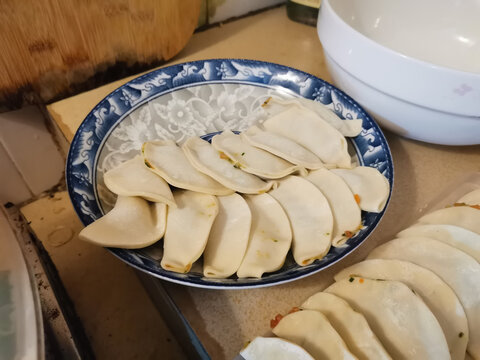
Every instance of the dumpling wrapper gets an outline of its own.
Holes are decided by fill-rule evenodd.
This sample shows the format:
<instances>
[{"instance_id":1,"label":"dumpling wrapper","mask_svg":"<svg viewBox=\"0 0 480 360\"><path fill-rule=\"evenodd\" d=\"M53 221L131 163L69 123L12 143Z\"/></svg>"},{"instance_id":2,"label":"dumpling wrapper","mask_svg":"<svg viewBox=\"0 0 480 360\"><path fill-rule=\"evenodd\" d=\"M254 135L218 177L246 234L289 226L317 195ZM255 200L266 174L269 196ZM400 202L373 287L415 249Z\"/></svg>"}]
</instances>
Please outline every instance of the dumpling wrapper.
<instances>
[{"instance_id":1,"label":"dumpling wrapper","mask_svg":"<svg viewBox=\"0 0 480 360\"><path fill-rule=\"evenodd\" d=\"M274 133L263 130L256 126L252 126L246 131L240 134L243 139L251 145L269 152L290 162L308 169L318 169L324 167L323 163L315 154L288 138Z\"/></svg>"},{"instance_id":2,"label":"dumpling wrapper","mask_svg":"<svg viewBox=\"0 0 480 360\"><path fill-rule=\"evenodd\" d=\"M331 171L342 178L354 194L358 194L359 205L362 210L370 212L381 212L384 208L389 196L390 188L390 184L383 174L380 173L376 168L365 166L359 166L352 169L332 169Z\"/></svg>"},{"instance_id":3,"label":"dumpling wrapper","mask_svg":"<svg viewBox=\"0 0 480 360\"><path fill-rule=\"evenodd\" d=\"M453 360L464 360L469 334L467 319L462 305L454 292L441 278L431 271L425 268L410 262L392 259L370 259L358 263L346 268L335 275L335 281L339 281L343 279L348 279L352 276L364 277L372 279L378 279L400 281L416 292L423 300L432 312L438 321L443 331ZM458 335L463 332L462 338Z\"/></svg>"},{"instance_id":4,"label":"dumpling wrapper","mask_svg":"<svg viewBox=\"0 0 480 360\"><path fill-rule=\"evenodd\" d=\"M166 270L182 273L190 271L192 264L203 254L212 225L218 213L218 203L216 197L211 195L184 190L174 191L174 197L177 204L177 208L169 209L167 220L167 224L164 239L164 251L161 266Z\"/></svg>"},{"instance_id":5,"label":"dumpling wrapper","mask_svg":"<svg viewBox=\"0 0 480 360\"><path fill-rule=\"evenodd\" d=\"M351 158L348 152L348 146L345 138L341 133L310 110L296 106L292 106L286 110L275 115L267 119L263 124L264 128L269 131L291 139L312 152L328 167L351 168Z\"/></svg>"},{"instance_id":6,"label":"dumpling wrapper","mask_svg":"<svg viewBox=\"0 0 480 360\"><path fill-rule=\"evenodd\" d=\"M352 353L359 359L379 359L392 359L379 340L373 332L364 316L360 313L352 309L347 302L336 295L324 292L318 292L307 299L300 307L303 309L320 311L328 320L344 341Z\"/></svg>"},{"instance_id":7,"label":"dumpling wrapper","mask_svg":"<svg viewBox=\"0 0 480 360\"><path fill-rule=\"evenodd\" d=\"M480 234L468 230L454 225L434 224L416 224L402 231L395 236L398 237L426 237L438 240L465 252L474 258L480 263Z\"/></svg>"},{"instance_id":8,"label":"dumpling wrapper","mask_svg":"<svg viewBox=\"0 0 480 360\"><path fill-rule=\"evenodd\" d=\"M269 192L280 204L289 218L293 236L292 245L292 252L295 260L301 267L310 264L315 260L323 258L330 250L333 226L333 215L327 200L318 188L303 178L295 176L290 176L280 182L277 188Z\"/></svg>"},{"instance_id":9,"label":"dumpling wrapper","mask_svg":"<svg viewBox=\"0 0 480 360\"><path fill-rule=\"evenodd\" d=\"M315 360L305 349L294 343L277 337L257 337L249 343L247 347L242 350L239 354L246 360Z\"/></svg>"},{"instance_id":10,"label":"dumpling wrapper","mask_svg":"<svg viewBox=\"0 0 480 360\"><path fill-rule=\"evenodd\" d=\"M134 197L118 196L115 206L112 210L80 231L79 236L80 239L105 247L113 247L131 249L144 248L160 240L164 234L166 225L167 207L165 203L154 203L150 204L142 198L138 197Z\"/></svg>"},{"instance_id":11,"label":"dumpling wrapper","mask_svg":"<svg viewBox=\"0 0 480 360\"><path fill-rule=\"evenodd\" d=\"M306 170L264 150L255 147L244 141L242 137L228 130L212 137L212 147L226 156L230 159L244 171L268 179L276 179L281 178L296 172L300 172L303 176L307 174Z\"/></svg>"},{"instance_id":12,"label":"dumpling wrapper","mask_svg":"<svg viewBox=\"0 0 480 360\"><path fill-rule=\"evenodd\" d=\"M468 205L480 205L480 189L476 189L466 194L459 199L458 198L457 203L464 203Z\"/></svg>"},{"instance_id":13,"label":"dumpling wrapper","mask_svg":"<svg viewBox=\"0 0 480 360\"><path fill-rule=\"evenodd\" d=\"M434 211L423 216L418 221L419 223L426 224L443 224L459 226L476 233L480 235L480 209L477 209L470 206L452 206L454 207L445 208Z\"/></svg>"},{"instance_id":14,"label":"dumpling wrapper","mask_svg":"<svg viewBox=\"0 0 480 360\"><path fill-rule=\"evenodd\" d=\"M272 272L280 269L283 265L292 241L292 234L288 218L281 206L273 197L268 194L263 194L259 195L246 195L245 198L252 214L252 221L246 253L236 274L240 278L248 277L261 278L262 274L266 272Z\"/></svg>"},{"instance_id":15,"label":"dumpling wrapper","mask_svg":"<svg viewBox=\"0 0 480 360\"><path fill-rule=\"evenodd\" d=\"M153 202L162 202L172 207L176 206L169 186L165 180L161 177L149 170L141 156L137 156L123 163L117 167L106 172L103 177L106 187L112 192L118 195L125 196L138 196Z\"/></svg>"},{"instance_id":16,"label":"dumpling wrapper","mask_svg":"<svg viewBox=\"0 0 480 360\"><path fill-rule=\"evenodd\" d=\"M199 171L211 177L228 188L241 193L250 194L258 194L268 191L275 183L271 181L266 182L254 175L248 173L238 168L216 150L206 141L198 137L191 137L181 146L187 158L194 167Z\"/></svg>"},{"instance_id":17,"label":"dumpling wrapper","mask_svg":"<svg viewBox=\"0 0 480 360\"><path fill-rule=\"evenodd\" d=\"M305 178L315 185L323 194L328 200L333 216L334 222L332 236L332 245L336 247L342 246L348 239L356 234L361 228L361 211L356 201L352 192L341 177L326 169L320 169L312 172Z\"/></svg>"},{"instance_id":18,"label":"dumpling wrapper","mask_svg":"<svg viewBox=\"0 0 480 360\"><path fill-rule=\"evenodd\" d=\"M357 359L349 350L343 340L323 314L317 311L309 310L301 310L284 316L272 330L275 335L293 342L301 346L307 351L316 359Z\"/></svg>"},{"instance_id":19,"label":"dumpling wrapper","mask_svg":"<svg viewBox=\"0 0 480 360\"><path fill-rule=\"evenodd\" d=\"M232 195L217 197L219 208L218 214L213 224L203 255L203 272L205 277L218 278L227 278L237 271L245 254L248 242L251 225L251 212L245 200L239 195L234 193Z\"/></svg>"},{"instance_id":20,"label":"dumpling wrapper","mask_svg":"<svg viewBox=\"0 0 480 360\"><path fill-rule=\"evenodd\" d=\"M348 279L343 279L333 284L324 291L332 293L344 299L357 311L364 315L372 329L393 359L424 360L430 359L434 360L450 359L449 351L446 340L438 321L421 298L414 294L409 287L399 281L375 280L364 278L352 277Z\"/></svg>"},{"instance_id":21,"label":"dumpling wrapper","mask_svg":"<svg viewBox=\"0 0 480 360\"><path fill-rule=\"evenodd\" d=\"M368 258L398 259L411 262L428 269L435 273L453 289L462 304L467 317L469 329L469 341L467 345L467 351L475 358L480 358L480 266L476 260L460 250L436 240L427 238L415 237L405 237L392 240L376 248L369 254Z\"/></svg>"},{"instance_id":22,"label":"dumpling wrapper","mask_svg":"<svg viewBox=\"0 0 480 360\"><path fill-rule=\"evenodd\" d=\"M304 107L315 112L319 116L345 136L352 137L359 135L362 130L362 119L342 119L335 113L319 102L305 98L283 99L273 97L268 100L264 107L268 112L280 107L284 109L290 106L297 106Z\"/></svg>"},{"instance_id":23,"label":"dumpling wrapper","mask_svg":"<svg viewBox=\"0 0 480 360\"><path fill-rule=\"evenodd\" d=\"M181 149L171 140L145 142L142 147L142 153L145 164L151 171L160 176L169 184L178 188L205 193L213 195L229 195L234 191L225 187L210 177L196 170L190 163Z\"/></svg>"}]
</instances>

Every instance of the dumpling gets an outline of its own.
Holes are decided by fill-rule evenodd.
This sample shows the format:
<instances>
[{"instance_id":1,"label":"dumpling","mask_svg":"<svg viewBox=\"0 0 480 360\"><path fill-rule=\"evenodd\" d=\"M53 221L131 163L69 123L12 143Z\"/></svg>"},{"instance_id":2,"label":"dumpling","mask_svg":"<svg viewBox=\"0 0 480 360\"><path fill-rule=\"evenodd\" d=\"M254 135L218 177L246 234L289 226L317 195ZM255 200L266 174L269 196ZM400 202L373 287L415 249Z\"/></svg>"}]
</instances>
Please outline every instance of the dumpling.
<instances>
[{"instance_id":1,"label":"dumpling","mask_svg":"<svg viewBox=\"0 0 480 360\"><path fill-rule=\"evenodd\" d=\"M300 345L316 359L357 359L349 350L340 336L335 330L324 315L318 311L308 310L301 310L284 316L272 330L275 335L293 342Z\"/></svg>"},{"instance_id":2,"label":"dumpling","mask_svg":"<svg viewBox=\"0 0 480 360\"><path fill-rule=\"evenodd\" d=\"M164 251L161 266L166 270L182 273L186 273L191 269L192 265L202 254L205 248L212 225L218 213L218 203L216 197L211 195L184 190L180 190L173 193L178 208L169 209L166 230L164 238Z\"/></svg>"},{"instance_id":3,"label":"dumpling","mask_svg":"<svg viewBox=\"0 0 480 360\"><path fill-rule=\"evenodd\" d=\"M457 203L464 203L468 205L480 205L480 189L476 189L466 194L459 199L458 198Z\"/></svg>"},{"instance_id":4,"label":"dumpling","mask_svg":"<svg viewBox=\"0 0 480 360\"><path fill-rule=\"evenodd\" d=\"M177 146L175 142L168 140L163 141L145 142L142 147L142 153L145 164L149 169L167 181L171 185L183 189L205 193L213 195L227 195L233 193L233 190L227 188L222 185L210 177L196 170L190 163L185 156L182 150Z\"/></svg>"},{"instance_id":5,"label":"dumpling","mask_svg":"<svg viewBox=\"0 0 480 360\"><path fill-rule=\"evenodd\" d=\"M198 137L191 137L181 146L187 158L194 167L199 171L213 178L228 188L241 193L250 194L258 194L268 191L274 184L274 182L265 182L256 176L243 171L239 166L233 163L212 147L210 143Z\"/></svg>"},{"instance_id":6,"label":"dumpling","mask_svg":"<svg viewBox=\"0 0 480 360\"><path fill-rule=\"evenodd\" d=\"M376 168L365 166L359 166L351 169L332 169L331 171L342 178L349 187L354 195L359 205L362 210L377 213L383 210L387 202L390 190L390 184L383 174L380 173Z\"/></svg>"},{"instance_id":7,"label":"dumpling","mask_svg":"<svg viewBox=\"0 0 480 360\"><path fill-rule=\"evenodd\" d=\"M346 301L333 294L322 292L318 292L307 299L300 307L303 309L320 311L328 320L345 342L350 351L359 359L392 359L369 326L365 318L361 313L354 311Z\"/></svg>"},{"instance_id":8,"label":"dumpling","mask_svg":"<svg viewBox=\"0 0 480 360\"><path fill-rule=\"evenodd\" d=\"M315 154L288 138L272 132L265 131L256 126L253 126L239 136L251 145L269 152L290 162L308 169L318 169L324 166L322 162Z\"/></svg>"},{"instance_id":9,"label":"dumpling","mask_svg":"<svg viewBox=\"0 0 480 360\"><path fill-rule=\"evenodd\" d=\"M467 319L463 308L459 300L454 292L443 280L430 270L410 262L392 259L369 259L348 267L341 271L334 277L336 281L350 278L351 276L364 277L372 279L378 279L399 281L405 284L420 296L435 316L443 330L453 360L464 360L469 334ZM459 333L463 333L463 336L459 337Z\"/></svg>"},{"instance_id":10,"label":"dumpling","mask_svg":"<svg viewBox=\"0 0 480 360\"><path fill-rule=\"evenodd\" d=\"M105 247L114 247L130 249L142 248L151 245L161 239L164 234L166 221L167 207L165 203L156 203L150 204L145 200L139 197L134 197L118 196L116 203L113 209L105 215L84 228L79 234L80 239Z\"/></svg>"},{"instance_id":11,"label":"dumpling","mask_svg":"<svg viewBox=\"0 0 480 360\"><path fill-rule=\"evenodd\" d=\"M275 115L267 119L263 124L266 130L286 137L296 142L309 150L319 157L326 167L330 167L351 168L351 158L348 152L348 146L345 137L338 131L310 110L296 106L292 106L286 110Z\"/></svg>"},{"instance_id":12,"label":"dumpling","mask_svg":"<svg viewBox=\"0 0 480 360\"><path fill-rule=\"evenodd\" d=\"M378 247L371 252L368 257L370 259L374 258L397 259L411 262L428 269L435 273L451 287L456 294L463 306L467 317L469 328L469 341L467 345L467 351L475 358L480 358L480 284L478 280L480 279L480 265L476 260L460 250L436 240L427 238L415 237L406 237L392 240ZM460 329L459 337L465 336Z\"/></svg>"},{"instance_id":13,"label":"dumpling","mask_svg":"<svg viewBox=\"0 0 480 360\"><path fill-rule=\"evenodd\" d=\"M364 315L372 329L388 352L395 359L422 360L433 359L431 360L450 359L449 350L442 330L436 318L422 300L403 283L395 281L366 279L368 278L352 277L341 280L328 287L325 291L336 295L347 301L355 310L360 312Z\"/></svg>"},{"instance_id":14,"label":"dumpling","mask_svg":"<svg viewBox=\"0 0 480 360\"><path fill-rule=\"evenodd\" d=\"M203 256L203 272L205 277L220 278L227 278L237 271L244 256L247 248L251 224L251 212L245 200L239 194L232 194L232 195L217 197L219 208L219 212L213 224Z\"/></svg>"},{"instance_id":15,"label":"dumpling","mask_svg":"<svg viewBox=\"0 0 480 360\"><path fill-rule=\"evenodd\" d=\"M310 355L300 346L289 341L276 337L257 337L249 343L240 353L243 359L248 360L314 360L314 358Z\"/></svg>"},{"instance_id":16,"label":"dumpling","mask_svg":"<svg viewBox=\"0 0 480 360\"><path fill-rule=\"evenodd\" d=\"M117 167L105 173L103 178L106 186L110 191L118 195L125 196L138 196L153 202L163 202L172 207L176 207L170 188L163 178L149 170L141 156L137 156L132 159L128 160Z\"/></svg>"},{"instance_id":17,"label":"dumpling","mask_svg":"<svg viewBox=\"0 0 480 360\"><path fill-rule=\"evenodd\" d=\"M283 99L273 97L268 100L264 106L264 109L271 112L277 112L291 106L295 106L304 107L314 112L332 126L345 136L352 137L359 135L362 130L362 119L342 119L336 115L333 111L329 109L319 102L311 100L305 98Z\"/></svg>"},{"instance_id":18,"label":"dumpling","mask_svg":"<svg viewBox=\"0 0 480 360\"><path fill-rule=\"evenodd\" d=\"M437 210L425 215L418 220L419 223L426 224L445 224L459 226L474 232L480 235L480 210L467 205L463 206L455 206Z\"/></svg>"},{"instance_id":19,"label":"dumpling","mask_svg":"<svg viewBox=\"0 0 480 360\"><path fill-rule=\"evenodd\" d=\"M299 166L293 164L264 150L255 147L244 141L241 136L230 131L226 130L212 138L212 147L221 153L220 154L230 160L244 171L268 179L276 179L284 177L295 172L299 172L306 176L306 170Z\"/></svg>"},{"instance_id":20,"label":"dumpling","mask_svg":"<svg viewBox=\"0 0 480 360\"><path fill-rule=\"evenodd\" d=\"M250 233L246 253L237 272L238 278L251 277L260 278L263 273L276 271L282 267L291 244L292 236L288 218L281 206L273 197L268 194L263 194L259 195L246 195L245 198L252 214L252 220Z\"/></svg>"},{"instance_id":21,"label":"dumpling","mask_svg":"<svg viewBox=\"0 0 480 360\"><path fill-rule=\"evenodd\" d=\"M361 211L356 201L352 192L341 177L326 169L320 169L312 172L305 178L315 185L323 194L328 200L334 218L332 237L332 245L336 247L341 246L350 238L354 236L361 228Z\"/></svg>"},{"instance_id":22,"label":"dumpling","mask_svg":"<svg viewBox=\"0 0 480 360\"><path fill-rule=\"evenodd\" d=\"M308 181L303 178L295 176L290 176L280 182L277 188L269 193L272 196L279 202L289 218L293 236L292 251L294 259L300 266L304 266L324 257L330 249L333 226L333 218L331 210L327 200L320 190Z\"/></svg>"},{"instance_id":23,"label":"dumpling","mask_svg":"<svg viewBox=\"0 0 480 360\"><path fill-rule=\"evenodd\" d=\"M395 236L398 237L428 237L445 243L465 252L480 262L480 234L475 233L466 229L454 225L434 224L417 224L402 231Z\"/></svg>"}]
</instances>

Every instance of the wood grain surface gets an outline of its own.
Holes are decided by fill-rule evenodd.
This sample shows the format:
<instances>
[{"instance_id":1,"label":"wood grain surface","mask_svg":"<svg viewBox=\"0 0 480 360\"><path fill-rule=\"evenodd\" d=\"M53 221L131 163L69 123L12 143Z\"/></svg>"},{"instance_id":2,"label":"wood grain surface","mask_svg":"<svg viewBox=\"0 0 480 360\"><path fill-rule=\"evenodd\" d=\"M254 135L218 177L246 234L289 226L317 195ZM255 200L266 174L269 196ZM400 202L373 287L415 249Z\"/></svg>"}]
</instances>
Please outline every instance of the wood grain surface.
<instances>
[{"instance_id":1,"label":"wood grain surface","mask_svg":"<svg viewBox=\"0 0 480 360\"><path fill-rule=\"evenodd\" d=\"M0 5L0 42L3 47L0 59L0 108L14 108L20 106L25 102L46 102L89 89L132 73L160 64L176 55L188 42L197 24L200 8L200 0L47 0L1 0Z\"/></svg>"}]
</instances>

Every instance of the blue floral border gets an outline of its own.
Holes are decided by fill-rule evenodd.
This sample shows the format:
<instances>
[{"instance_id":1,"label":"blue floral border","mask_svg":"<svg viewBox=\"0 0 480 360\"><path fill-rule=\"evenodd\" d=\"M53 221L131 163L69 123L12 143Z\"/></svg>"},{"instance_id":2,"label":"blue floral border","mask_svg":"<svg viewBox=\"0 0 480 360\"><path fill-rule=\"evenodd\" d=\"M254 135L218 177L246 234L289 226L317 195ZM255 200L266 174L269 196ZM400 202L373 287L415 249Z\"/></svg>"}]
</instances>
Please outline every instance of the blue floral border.
<instances>
[{"instance_id":1,"label":"blue floral border","mask_svg":"<svg viewBox=\"0 0 480 360\"><path fill-rule=\"evenodd\" d=\"M102 215L95 193L94 185L97 154L110 129L134 110L150 99L179 88L208 83L239 83L276 88L287 89L300 96L320 102L325 105L332 104L333 92L340 101L333 106L335 111L340 117L345 110L356 113L358 118L363 119L363 129L361 134L351 140L363 165L375 167L387 177L392 192L393 186L393 163L386 139L376 123L353 99L332 85L310 74L282 65L260 61L240 59L212 59L174 65L153 71L130 81L109 94L89 113L78 129L71 144L66 166L66 178L68 192L76 212L83 224L88 225ZM267 286L282 283L313 274L335 263L352 251L363 242L374 229L383 215L385 210L381 213L363 213L364 229L347 242L346 248L333 248L325 258L305 267L292 266L271 274L267 274L261 279L208 279L196 274L178 274L163 270L157 261L143 255L141 251L118 249L108 249L115 255L130 265L159 278L188 285L207 288L243 288Z\"/></svg>"}]
</instances>

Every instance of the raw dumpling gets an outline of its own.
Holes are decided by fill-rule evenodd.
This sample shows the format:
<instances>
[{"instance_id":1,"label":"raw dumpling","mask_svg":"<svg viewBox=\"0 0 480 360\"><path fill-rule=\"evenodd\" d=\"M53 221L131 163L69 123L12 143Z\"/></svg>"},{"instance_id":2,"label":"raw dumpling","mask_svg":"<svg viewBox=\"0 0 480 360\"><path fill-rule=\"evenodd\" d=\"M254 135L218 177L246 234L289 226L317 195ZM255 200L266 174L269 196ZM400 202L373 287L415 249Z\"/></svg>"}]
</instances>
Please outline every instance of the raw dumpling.
<instances>
[{"instance_id":1,"label":"raw dumpling","mask_svg":"<svg viewBox=\"0 0 480 360\"><path fill-rule=\"evenodd\" d=\"M283 136L289 138L314 153L328 167L351 168L351 158L348 152L348 146L345 138L341 133L319 117L318 115L308 109L295 106L291 106L286 110L266 120L263 124L266 130Z\"/></svg>"},{"instance_id":2,"label":"raw dumpling","mask_svg":"<svg viewBox=\"0 0 480 360\"><path fill-rule=\"evenodd\" d=\"M352 353L359 359L391 359L391 358L369 326L364 316L360 313L354 311L346 301L333 294L322 292L318 292L306 300L300 307L303 309L320 311L326 317L333 327L340 335Z\"/></svg>"},{"instance_id":3,"label":"raw dumpling","mask_svg":"<svg viewBox=\"0 0 480 360\"><path fill-rule=\"evenodd\" d=\"M463 306L467 317L469 328L469 341L467 345L467 351L475 358L480 358L480 265L471 257L460 250L436 240L418 237L406 237L392 240L376 248L370 253L368 258L398 259L411 262L428 269L435 273L451 287L456 294ZM459 332L459 337L464 336L464 334Z\"/></svg>"},{"instance_id":4,"label":"raw dumpling","mask_svg":"<svg viewBox=\"0 0 480 360\"><path fill-rule=\"evenodd\" d=\"M161 141L147 142L143 144L142 149L143 158L147 167L156 174L160 176L164 179L171 185L179 188L215 195L227 195L233 193L233 190L227 188L222 185L210 177L196 170L190 163L185 156L182 150L177 146L175 142L169 140Z\"/></svg>"},{"instance_id":5,"label":"raw dumpling","mask_svg":"<svg viewBox=\"0 0 480 360\"><path fill-rule=\"evenodd\" d=\"M203 272L205 277L220 278L227 278L237 271L245 254L248 242L251 225L251 212L245 200L239 194L232 194L232 195L217 197L219 208L219 212L212 227L203 256Z\"/></svg>"},{"instance_id":6,"label":"raw dumpling","mask_svg":"<svg viewBox=\"0 0 480 360\"><path fill-rule=\"evenodd\" d=\"M310 355L301 347L289 341L276 337L257 337L249 343L247 347L243 349L240 353L243 359L248 360L314 360L314 358Z\"/></svg>"},{"instance_id":7,"label":"raw dumpling","mask_svg":"<svg viewBox=\"0 0 480 360\"><path fill-rule=\"evenodd\" d=\"M338 281L325 290L325 292L332 293L346 300L355 310L360 312L364 315L372 329L393 359L424 360L430 359L434 360L450 359L449 350L442 330L436 318L420 298L411 291L405 284L395 281L374 280L355 277Z\"/></svg>"},{"instance_id":8,"label":"raw dumpling","mask_svg":"<svg viewBox=\"0 0 480 360\"><path fill-rule=\"evenodd\" d=\"M460 198L457 202L458 203L463 203L469 205L480 205L480 189L476 189L466 194Z\"/></svg>"},{"instance_id":9,"label":"raw dumpling","mask_svg":"<svg viewBox=\"0 0 480 360\"><path fill-rule=\"evenodd\" d=\"M285 315L272 330L274 334L300 345L316 359L357 359L349 350L340 336L335 330L324 315L318 311L308 310L302 310Z\"/></svg>"},{"instance_id":10,"label":"raw dumpling","mask_svg":"<svg viewBox=\"0 0 480 360\"><path fill-rule=\"evenodd\" d=\"M328 200L333 216L334 222L332 236L332 245L337 247L343 245L348 239L356 234L361 229L361 211L356 201L352 192L341 177L326 169L320 169L310 173L306 178L318 188Z\"/></svg>"},{"instance_id":11,"label":"raw dumpling","mask_svg":"<svg viewBox=\"0 0 480 360\"><path fill-rule=\"evenodd\" d=\"M276 179L284 177L295 172L300 172L306 176L306 170L268 152L253 146L243 140L241 136L227 130L218 135L215 135L212 139L212 147L225 156L244 171L268 179Z\"/></svg>"},{"instance_id":12,"label":"raw dumpling","mask_svg":"<svg viewBox=\"0 0 480 360\"><path fill-rule=\"evenodd\" d=\"M162 203L156 203L150 204L145 200L139 197L132 197L118 196L116 203L113 209L105 215L84 228L79 234L80 239L93 243L100 246L133 249L146 247L160 240L165 231L167 208L166 204Z\"/></svg>"},{"instance_id":13,"label":"raw dumpling","mask_svg":"<svg viewBox=\"0 0 480 360\"><path fill-rule=\"evenodd\" d=\"M270 98L263 107L268 111L274 111L278 108L285 109L291 106L295 106L304 107L314 112L332 126L345 136L352 137L359 135L362 129L362 119L342 119L339 117L332 111L319 102L303 98L286 99Z\"/></svg>"},{"instance_id":14,"label":"raw dumpling","mask_svg":"<svg viewBox=\"0 0 480 360\"><path fill-rule=\"evenodd\" d=\"M372 279L378 279L400 281L416 292L424 301L435 316L443 330L453 360L464 360L469 334L467 319L463 308L459 300L454 292L443 280L430 270L410 262L391 259L372 259L363 261L346 268L335 276L335 280L339 281L353 276L364 277ZM459 333L463 333L463 336L459 337Z\"/></svg>"},{"instance_id":15,"label":"raw dumpling","mask_svg":"<svg viewBox=\"0 0 480 360\"><path fill-rule=\"evenodd\" d=\"M215 196L184 190L180 190L173 193L178 208L169 209L166 231L164 238L164 251L161 266L166 270L182 273L190 271L192 264L203 254L212 225L218 213L218 203Z\"/></svg>"},{"instance_id":16,"label":"raw dumpling","mask_svg":"<svg viewBox=\"0 0 480 360\"><path fill-rule=\"evenodd\" d=\"M480 235L480 209L477 209L470 206L454 206L451 207L440 209L427 214L420 218L418 222L424 224L445 224L459 226L474 232Z\"/></svg>"},{"instance_id":17,"label":"raw dumpling","mask_svg":"<svg viewBox=\"0 0 480 360\"><path fill-rule=\"evenodd\" d=\"M267 151L284 159L294 164L310 169L318 169L323 167L323 163L315 154L288 138L271 132L265 131L256 126L252 126L245 132L240 135L245 141L254 146Z\"/></svg>"},{"instance_id":18,"label":"raw dumpling","mask_svg":"<svg viewBox=\"0 0 480 360\"><path fill-rule=\"evenodd\" d=\"M265 182L256 176L243 171L235 163L233 164L220 153L212 147L210 143L198 137L190 137L182 146L183 151L190 162L198 171L210 176L228 188L241 193L252 194L259 194L267 191L273 186L274 182Z\"/></svg>"},{"instance_id":19,"label":"raw dumpling","mask_svg":"<svg viewBox=\"0 0 480 360\"><path fill-rule=\"evenodd\" d=\"M293 236L292 251L294 259L300 266L304 266L324 257L330 249L333 226L333 217L327 200L323 194L312 184L303 178L295 176L291 176L279 182L278 188L268 193L277 200L285 211L290 221Z\"/></svg>"},{"instance_id":20,"label":"raw dumpling","mask_svg":"<svg viewBox=\"0 0 480 360\"><path fill-rule=\"evenodd\" d=\"M342 178L349 187L356 198L362 210L376 213L381 212L384 208L388 198L390 190L390 186L388 180L376 168L365 166L359 166L352 169L332 169L331 171Z\"/></svg>"},{"instance_id":21,"label":"raw dumpling","mask_svg":"<svg viewBox=\"0 0 480 360\"><path fill-rule=\"evenodd\" d=\"M241 264L237 272L238 278L249 277L253 277L260 278L264 272L272 272L280 269L283 265L292 240L292 235L291 230L287 216L278 202L271 196L267 194L259 195L247 195L245 198L252 214L252 221L248 244L246 252Z\"/></svg>"},{"instance_id":22,"label":"raw dumpling","mask_svg":"<svg viewBox=\"0 0 480 360\"><path fill-rule=\"evenodd\" d=\"M169 186L163 178L149 170L141 156L137 156L132 159L128 160L117 167L105 173L103 178L106 186L110 191L118 195L125 196L138 196L153 202L162 202L172 207L176 206Z\"/></svg>"},{"instance_id":23,"label":"raw dumpling","mask_svg":"<svg viewBox=\"0 0 480 360\"><path fill-rule=\"evenodd\" d=\"M432 224L424 224L426 225L417 224L404 230L397 234L396 237L428 237L445 243L465 252L480 262L480 234L475 233L466 229L454 225Z\"/></svg>"}]
</instances>

